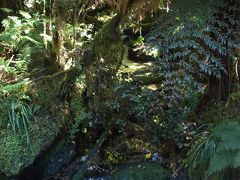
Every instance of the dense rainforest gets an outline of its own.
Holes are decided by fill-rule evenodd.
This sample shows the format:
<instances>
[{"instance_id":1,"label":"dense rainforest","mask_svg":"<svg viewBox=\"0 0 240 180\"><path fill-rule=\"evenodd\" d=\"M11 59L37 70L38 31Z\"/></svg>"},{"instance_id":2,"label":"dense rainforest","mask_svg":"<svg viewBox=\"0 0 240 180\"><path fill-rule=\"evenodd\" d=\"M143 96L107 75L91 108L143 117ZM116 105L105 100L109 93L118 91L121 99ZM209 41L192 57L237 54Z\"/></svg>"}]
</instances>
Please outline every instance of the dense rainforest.
<instances>
[{"instance_id":1,"label":"dense rainforest","mask_svg":"<svg viewBox=\"0 0 240 180\"><path fill-rule=\"evenodd\" d=\"M240 105L239 67L240 47L240 0L0 0L0 156L0 179L27 180L49 179L76 180L189 180L240 180Z\"/></svg>"}]
</instances>

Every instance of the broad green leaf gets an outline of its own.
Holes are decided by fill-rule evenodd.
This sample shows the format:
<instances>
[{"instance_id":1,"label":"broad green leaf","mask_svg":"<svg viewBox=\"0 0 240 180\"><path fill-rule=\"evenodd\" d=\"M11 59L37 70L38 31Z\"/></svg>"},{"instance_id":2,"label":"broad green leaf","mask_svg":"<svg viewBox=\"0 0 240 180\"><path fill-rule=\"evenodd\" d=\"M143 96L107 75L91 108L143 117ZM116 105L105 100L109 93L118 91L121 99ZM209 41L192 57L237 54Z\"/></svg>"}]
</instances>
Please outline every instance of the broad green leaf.
<instances>
[{"instance_id":1,"label":"broad green leaf","mask_svg":"<svg viewBox=\"0 0 240 180\"><path fill-rule=\"evenodd\" d=\"M20 14L27 19L30 19L31 17L31 15L27 12L20 10L19 9L19 14Z\"/></svg>"}]
</instances>

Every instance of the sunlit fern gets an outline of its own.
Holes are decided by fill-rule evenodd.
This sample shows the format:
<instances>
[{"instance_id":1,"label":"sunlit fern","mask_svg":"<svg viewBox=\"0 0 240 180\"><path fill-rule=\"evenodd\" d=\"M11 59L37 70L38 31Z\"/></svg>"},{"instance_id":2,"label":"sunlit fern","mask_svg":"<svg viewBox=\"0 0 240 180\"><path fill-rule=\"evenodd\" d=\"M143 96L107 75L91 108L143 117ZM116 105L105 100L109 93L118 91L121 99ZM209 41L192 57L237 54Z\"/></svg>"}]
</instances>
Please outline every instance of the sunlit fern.
<instances>
[{"instance_id":1,"label":"sunlit fern","mask_svg":"<svg viewBox=\"0 0 240 180\"><path fill-rule=\"evenodd\" d=\"M194 0L192 1L176 1L171 8L172 10L159 18L156 22L152 30L146 38L149 46L149 50L157 49L158 53L154 68L161 77L165 77L163 92L164 97L172 101L175 101L184 97L195 90L199 90L203 91L203 82L207 75L212 75L219 78L221 74L219 72L227 72L224 62L229 57L233 62L237 56L233 51L240 48L238 44L237 30L230 28L236 24L236 17L227 13L231 12L232 8L236 8L220 1L222 0L205 2ZM228 11L222 11L220 7L228 7ZM221 13L222 19L215 15Z\"/></svg>"},{"instance_id":2,"label":"sunlit fern","mask_svg":"<svg viewBox=\"0 0 240 180\"><path fill-rule=\"evenodd\" d=\"M2 50L7 49L6 54L5 60L7 63L7 67L11 67L12 71L18 74L23 74L27 72L28 66L32 60L32 55L35 53L41 53L43 50L42 36L40 36L41 30L42 22L38 15L32 16L26 12L20 11L18 16L9 16L1 22L5 30L0 34L0 42L1 40L0 49Z\"/></svg>"}]
</instances>

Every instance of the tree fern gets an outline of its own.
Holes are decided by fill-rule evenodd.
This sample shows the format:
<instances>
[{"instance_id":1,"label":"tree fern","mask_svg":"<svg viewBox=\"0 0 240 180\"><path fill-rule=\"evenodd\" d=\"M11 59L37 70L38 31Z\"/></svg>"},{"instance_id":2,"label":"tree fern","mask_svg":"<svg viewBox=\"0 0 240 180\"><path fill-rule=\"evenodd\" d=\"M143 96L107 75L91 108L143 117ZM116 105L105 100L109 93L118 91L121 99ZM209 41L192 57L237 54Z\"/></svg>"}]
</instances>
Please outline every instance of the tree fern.
<instances>
[{"instance_id":1,"label":"tree fern","mask_svg":"<svg viewBox=\"0 0 240 180\"><path fill-rule=\"evenodd\" d=\"M240 152L238 151L222 151L217 153L211 158L209 171L209 175L213 175L211 174L215 173L224 172L222 171L228 168L236 168L240 166Z\"/></svg>"},{"instance_id":2,"label":"tree fern","mask_svg":"<svg viewBox=\"0 0 240 180\"><path fill-rule=\"evenodd\" d=\"M230 121L218 126L214 129L214 136L218 138L219 139L219 143L217 145L216 152L210 161L209 171L209 175L211 175L217 172L220 172L227 168L235 168L240 167L240 141L239 143L240 135L240 127L238 122L234 121Z\"/></svg>"},{"instance_id":3,"label":"tree fern","mask_svg":"<svg viewBox=\"0 0 240 180\"><path fill-rule=\"evenodd\" d=\"M216 2L210 1L207 3L195 0L193 1L177 1L173 4L172 11L161 17L157 20L152 30L146 39L149 46L149 50L156 49L158 50L158 57L154 67L158 72L159 76L165 76L164 86L163 90L165 98L175 101L196 90L200 90L203 91L203 78L207 75L212 75L219 78L221 75L221 71L227 73L224 64L224 58L229 57L234 61L236 55L232 49L240 49L238 42L239 39L235 30L229 26L236 24L236 18L221 10L221 6L228 6L220 0ZM215 14L221 14L223 19L219 19Z\"/></svg>"}]
</instances>

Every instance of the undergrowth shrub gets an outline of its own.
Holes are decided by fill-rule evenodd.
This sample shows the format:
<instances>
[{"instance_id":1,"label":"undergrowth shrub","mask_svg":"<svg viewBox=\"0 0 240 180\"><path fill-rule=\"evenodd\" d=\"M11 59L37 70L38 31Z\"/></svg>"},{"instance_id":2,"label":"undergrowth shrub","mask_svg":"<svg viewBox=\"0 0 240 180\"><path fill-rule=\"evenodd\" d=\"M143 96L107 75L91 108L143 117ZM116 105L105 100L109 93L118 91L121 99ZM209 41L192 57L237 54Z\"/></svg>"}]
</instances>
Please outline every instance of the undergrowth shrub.
<instances>
[{"instance_id":1,"label":"undergrowth shrub","mask_svg":"<svg viewBox=\"0 0 240 180\"><path fill-rule=\"evenodd\" d=\"M210 134L214 131L211 129L211 124L205 124L196 129L196 134L191 142L191 144L192 148L190 149L189 154L187 161L186 167L188 167L189 173L189 177L197 180L199 179L203 179L208 176L207 175L207 169L209 162L210 158L214 155L216 148L216 140L212 134ZM206 126L208 127L206 131Z\"/></svg>"},{"instance_id":2,"label":"undergrowth shrub","mask_svg":"<svg viewBox=\"0 0 240 180\"><path fill-rule=\"evenodd\" d=\"M5 30L0 34L0 50L6 54L5 62L3 65L7 66L7 68L11 68L16 74L21 75L19 74L25 75L28 71L28 67L32 60L32 54L43 53L44 48L41 35L43 27L42 22L43 21L38 14L31 15L28 13L23 11L19 11L19 16L9 16L1 22Z\"/></svg>"},{"instance_id":3,"label":"undergrowth shrub","mask_svg":"<svg viewBox=\"0 0 240 180\"><path fill-rule=\"evenodd\" d=\"M70 105L70 109L73 115L73 119L72 126L70 130L70 138L73 139L76 137L76 132L77 134L80 130L81 124L83 124L85 119L86 119L87 115L87 114L84 109L83 106L82 101L78 99L76 99L72 101Z\"/></svg>"},{"instance_id":4,"label":"undergrowth shrub","mask_svg":"<svg viewBox=\"0 0 240 180\"><path fill-rule=\"evenodd\" d=\"M153 117L153 125L152 130L154 133L156 137L161 137L161 139L162 139L173 142L180 149L188 147L195 133L196 125L196 121L195 123L193 119L197 117L197 113L196 113L199 101L199 99L200 93L197 92L192 94L185 98L185 100L178 104L176 104L169 108L169 107L165 108L161 113L158 113L158 115ZM158 140L157 138L155 139Z\"/></svg>"},{"instance_id":5,"label":"undergrowth shrub","mask_svg":"<svg viewBox=\"0 0 240 180\"><path fill-rule=\"evenodd\" d=\"M166 105L165 100L160 92L149 89L137 81L135 81L127 74L123 73L119 84L115 86L114 91L116 95L115 99L106 101L106 107L108 111L115 115L115 124L117 124L122 132L129 122L139 122L143 124L145 128L151 130L155 134L154 138L157 142L159 136L167 140L173 141L178 147L182 148L185 142L188 142L192 138L195 127L195 123L192 123L192 119L196 116L196 112L200 96L200 92L193 93L186 98L182 103L174 105L170 108Z\"/></svg>"},{"instance_id":6,"label":"undergrowth shrub","mask_svg":"<svg viewBox=\"0 0 240 180\"><path fill-rule=\"evenodd\" d=\"M0 128L2 127L6 127L6 126L8 122L8 112L11 108L11 103L14 102L24 100L24 99L27 100L31 99L26 95L26 91L24 88L25 81L22 82L8 85L4 86L0 86Z\"/></svg>"},{"instance_id":7,"label":"undergrowth shrub","mask_svg":"<svg viewBox=\"0 0 240 180\"><path fill-rule=\"evenodd\" d=\"M153 123L154 121L153 131L157 137L162 137L160 138L168 141L169 140L175 143L179 149L181 149L189 144L190 140L191 140L194 133L195 127L195 123L189 122L187 120L188 115L191 113L188 108L182 109L178 107L173 107L168 110L166 110L161 114L160 114L154 118Z\"/></svg>"},{"instance_id":8,"label":"undergrowth shrub","mask_svg":"<svg viewBox=\"0 0 240 180\"><path fill-rule=\"evenodd\" d=\"M163 103L161 99L160 93L149 89L145 86L136 81L132 80L128 74L122 73L121 80L119 84L114 87L114 92L116 95L115 99L111 99L105 102L107 110L111 113L116 115L115 123L120 126L124 127L131 121L146 122L150 120L155 115L163 111ZM144 124L148 127L148 122Z\"/></svg>"}]
</instances>

